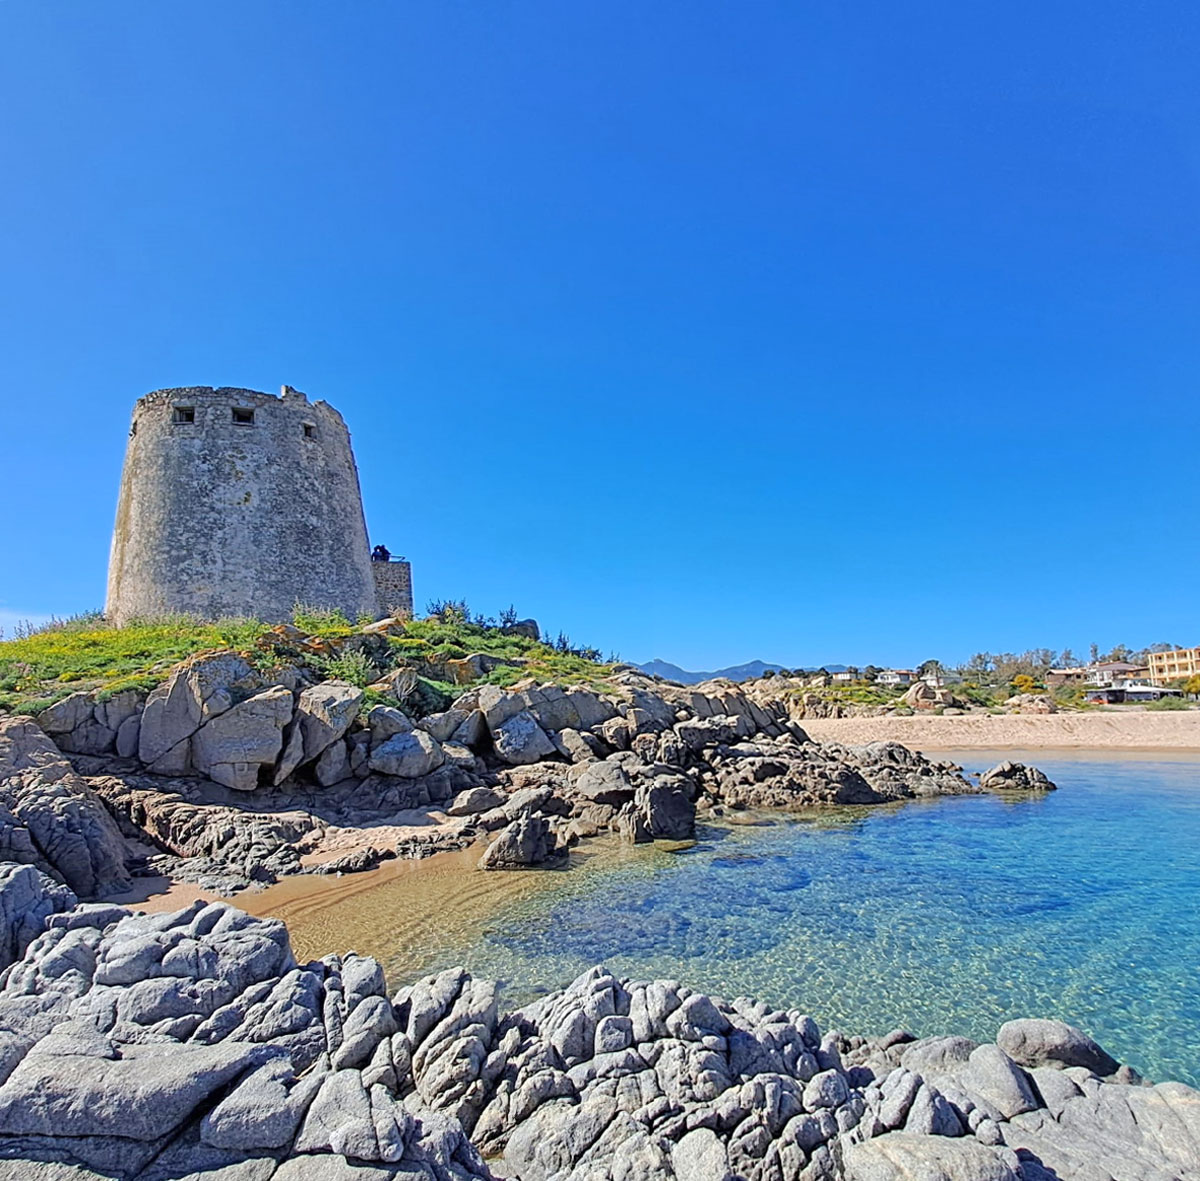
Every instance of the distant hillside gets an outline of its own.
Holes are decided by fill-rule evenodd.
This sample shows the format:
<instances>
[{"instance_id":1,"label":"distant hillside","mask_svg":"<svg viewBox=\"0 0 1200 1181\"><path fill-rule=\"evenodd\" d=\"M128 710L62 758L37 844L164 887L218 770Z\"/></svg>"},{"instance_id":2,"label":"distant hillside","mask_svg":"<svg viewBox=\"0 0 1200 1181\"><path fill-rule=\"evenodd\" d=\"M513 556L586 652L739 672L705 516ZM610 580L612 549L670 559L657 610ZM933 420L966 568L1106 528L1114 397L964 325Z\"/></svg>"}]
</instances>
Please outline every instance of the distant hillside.
<instances>
[{"instance_id":1,"label":"distant hillside","mask_svg":"<svg viewBox=\"0 0 1200 1181\"><path fill-rule=\"evenodd\" d=\"M778 671L784 666L756 661L707 672L694 672L685 670L676 665L659 659L636 666L646 673L684 684L695 684L715 678L724 678L739 682L760 677L767 671Z\"/></svg>"},{"instance_id":2,"label":"distant hillside","mask_svg":"<svg viewBox=\"0 0 1200 1181\"><path fill-rule=\"evenodd\" d=\"M706 672L692 672L666 661L657 659L635 666L648 674L683 684L695 684L711 679L722 678L737 682L760 678L768 671L778 672L786 666L757 661ZM823 666L830 673L844 671L848 667L840 664L830 664Z\"/></svg>"}]
</instances>

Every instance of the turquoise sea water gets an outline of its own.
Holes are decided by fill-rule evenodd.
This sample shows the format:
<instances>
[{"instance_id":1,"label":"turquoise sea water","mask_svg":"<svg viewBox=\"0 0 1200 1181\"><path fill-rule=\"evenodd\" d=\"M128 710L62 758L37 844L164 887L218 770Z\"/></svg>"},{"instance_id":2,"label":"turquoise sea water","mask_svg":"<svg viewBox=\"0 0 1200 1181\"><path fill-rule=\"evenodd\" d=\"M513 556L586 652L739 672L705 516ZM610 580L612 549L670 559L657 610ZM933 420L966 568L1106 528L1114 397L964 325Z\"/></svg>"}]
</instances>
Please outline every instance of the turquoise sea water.
<instances>
[{"instance_id":1,"label":"turquoise sea water","mask_svg":"<svg viewBox=\"0 0 1200 1181\"><path fill-rule=\"evenodd\" d=\"M673 977L726 997L744 994L813 1013L823 1027L875 1034L899 1025L919 1034L954 1032L990 1040L1001 1022L1016 1016L1056 1016L1083 1027L1113 1053L1153 1078L1200 1082L1200 757L1144 756L1099 757L1044 753L1023 758L1044 768L1061 790L1041 797L957 797L758 826L706 829L696 847L678 854L647 848L616 859L597 858L492 922L476 945L460 950L473 971L503 979L511 994L527 997L538 985L556 987L599 961L624 975ZM1003 757L975 751L957 758L976 771Z\"/></svg>"}]
</instances>

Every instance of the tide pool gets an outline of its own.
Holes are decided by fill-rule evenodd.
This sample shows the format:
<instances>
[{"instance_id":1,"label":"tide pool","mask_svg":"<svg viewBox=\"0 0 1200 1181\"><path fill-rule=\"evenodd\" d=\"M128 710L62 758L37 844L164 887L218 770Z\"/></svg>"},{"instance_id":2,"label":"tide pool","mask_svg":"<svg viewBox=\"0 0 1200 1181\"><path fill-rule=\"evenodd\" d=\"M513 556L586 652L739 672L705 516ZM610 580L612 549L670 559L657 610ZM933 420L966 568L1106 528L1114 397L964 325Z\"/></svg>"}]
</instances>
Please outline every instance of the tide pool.
<instances>
[{"instance_id":1,"label":"tide pool","mask_svg":"<svg viewBox=\"0 0 1200 1181\"><path fill-rule=\"evenodd\" d=\"M502 910L463 946L443 948L438 957L500 980L515 1000L560 986L597 961L626 976L668 976L725 997L745 995L810 1012L824 1028L876 1034L900 1025L919 1035L954 1032L989 1041L1002 1021L1021 1016L1059 1017L1079 1026L1150 1078L1200 1082L1200 758L1184 756L993 755L972 751L954 756L972 771L1012 756L1041 766L1061 789L1043 796L946 798L879 809L846 809L754 826L708 826L695 847L675 854L648 847L590 860ZM392 964L393 979L403 976L405 964Z\"/></svg>"}]
</instances>

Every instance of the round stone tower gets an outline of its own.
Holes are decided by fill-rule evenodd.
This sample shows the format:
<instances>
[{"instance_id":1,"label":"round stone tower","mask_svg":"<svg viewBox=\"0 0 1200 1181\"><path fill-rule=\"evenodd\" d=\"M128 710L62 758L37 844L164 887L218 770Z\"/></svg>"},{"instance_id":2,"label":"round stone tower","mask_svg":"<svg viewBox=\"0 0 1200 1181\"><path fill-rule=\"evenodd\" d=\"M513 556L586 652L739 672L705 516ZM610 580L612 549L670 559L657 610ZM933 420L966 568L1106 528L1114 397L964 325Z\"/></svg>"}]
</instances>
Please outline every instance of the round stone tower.
<instances>
[{"instance_id":1,"label":"round stone tower","mask_svg":"<svg viewBox=\"0 0 1200 1181\"><path fill-rule=\"evenodd\" d=\"M238 616L273 621L289 620L295 605L342 609L352 621L362 612L377 617L377 601L357 471L345 422L334 408L285 386L280 397L238 388L190 387L155 391L136 402L126 453L110 558L106 616L119 626L133 619L185 613L211 618Z\"/></svg>"}]
</instances>

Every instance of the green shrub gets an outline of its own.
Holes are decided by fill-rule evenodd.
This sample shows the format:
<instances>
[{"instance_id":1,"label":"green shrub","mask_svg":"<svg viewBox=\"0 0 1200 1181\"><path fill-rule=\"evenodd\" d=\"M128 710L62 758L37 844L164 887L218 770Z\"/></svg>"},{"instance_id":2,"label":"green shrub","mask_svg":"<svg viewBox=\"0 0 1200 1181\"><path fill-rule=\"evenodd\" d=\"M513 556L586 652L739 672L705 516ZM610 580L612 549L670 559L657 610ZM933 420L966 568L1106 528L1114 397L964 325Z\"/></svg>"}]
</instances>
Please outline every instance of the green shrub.
<instances>
[{"instance_id":1,"label":"green shrub","mask_svg":"<svg viewBox=\"0 0 1200 1181\"><path fill-rule=\"evenodd\" d=\"M309 662L327 679L344 681L363 689L381 676L380 671L363 651L346 651L332 657L312 657Z\"/></svg>"},{"instance_id":2,"label":"green shrub","mask_svg":"<svg viewBox=\"0 0 1200 1181\"><path fill-rule=\"evenodd\" d=\"M297 603L293 609L293 622L295 626L310 636L326 639L342 638L351 634L357 629L340 609L331 610L315 608Z\"/></svg>"},{"instance_id":3,"label":"green shrub","mask_svg":"<svg viewBox=\"0 0 1200 1181\"><path fill-rule=\"evenodd\" d=\"M996 704L998 696L1004 697L1008 694L997 694L996 691L972 681L964 681L954 687L953 691L955 695L966 700L972 704L983 706L991 706Z\"/></svg>"},{"instance_id":4,"label":"green shrub","mask_svg":"<svg viewBox=\"0 0 1200 1181\"><path fill-rule=\"evenodd\" d=\"M1070 708L1080 708L1086 705L1086 696L1083 686L1075 683L1065 683L1055 687L1052 694L1054 701L1058 704Z\"/></svg>"},{"instance_id":5,"label":"green shrub","mask_svg":"<svg viewBox=\"0 0 1200 1181\"><path fill-rule=\"evenodd\" d=\"M414 716L421 717L431 713L441 712L449 708L454 700L464 691L465 687L426 678L419 678L415 690L405 700L405 708Z\"/></svg>"},{"instance_id":6,"label":"green shrub","mask_svg":"<svg viewBox=\"0 0 1200 1181\"><path fill-rule=\"evenodd\" d=\"M1191 708L1187 700L1181 697L1169 696L1164 696L1155 701L1146 702L1146 709L1153 710L1172 711L1187 710Z\"/></svg>"}]
</instances>

